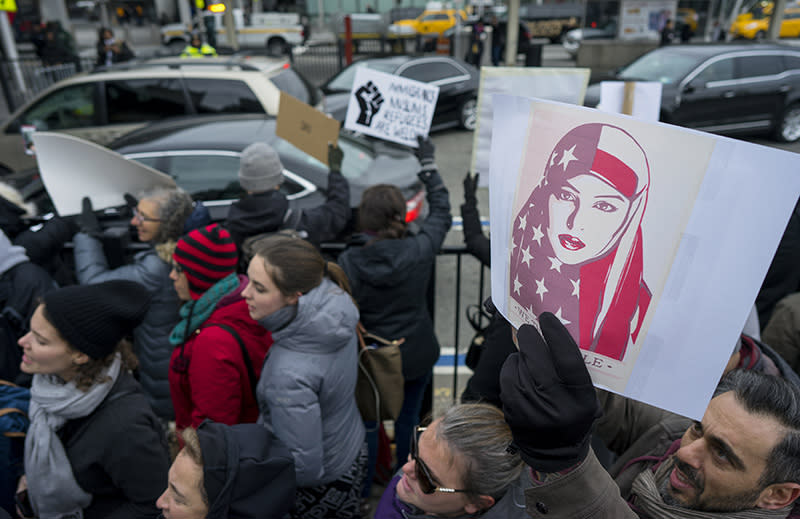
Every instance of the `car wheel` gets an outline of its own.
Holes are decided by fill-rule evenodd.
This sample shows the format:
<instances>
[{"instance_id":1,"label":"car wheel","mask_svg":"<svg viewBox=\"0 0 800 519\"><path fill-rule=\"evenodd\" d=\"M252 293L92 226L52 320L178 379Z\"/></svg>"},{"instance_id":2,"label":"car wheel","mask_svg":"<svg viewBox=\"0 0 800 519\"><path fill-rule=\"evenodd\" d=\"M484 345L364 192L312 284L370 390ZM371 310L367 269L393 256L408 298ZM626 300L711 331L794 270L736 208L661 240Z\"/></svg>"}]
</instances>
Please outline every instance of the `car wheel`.
<instances>
[{"instance_id":1,"label":"car wheel","mask_svg":"<svg viewBox=\"0 0 800 519\"><path fill-rule=\"evenodd\" d=\"M762 41L764 40L766 35L764 31L758 31L755 36L755 40L758 41Z\"/></svg>"},{"instance_id":2,"label":"car wheel","mask_svg":"<svg viewBox=\"0 0 800 519\"><path fill-rule=\"evenodd\" d=\"M274 56L279 56L285 53L285 43L283 39L277 38L271 38L267 43L267 54Z\"/></svg>"},{"instance_id":3,"label":"car wheel","mask_svg":"<svg viewBox=\"0 0 800 519\"><path fill-rule=\"evenodd\" d=\"M171 40L167 46L171 54L180 54L187 45L183 40Z\"/></svg>"},{"instance_id":4,"label":"car wheel","mask_svg":"<svg viewBox=\"0 0 800 519\"><path fill-rule=\"evenodd\" d=\"M473 98L467 100L461 105L460 112L460 123L463 128L470 131L474 131L477 124L477 99Z\"/></svg>"},{"instance_id":5,"label":"car wheel","mask_svg":"<svg viewBox=\"0 0 800 519\"><path fill-rule=\"evenodd\" d=\"M800 104L796 103L789 106L784 110L776 130L776 138L780 141L790 143L800 140Z\"/></svg>"}]
</instances>

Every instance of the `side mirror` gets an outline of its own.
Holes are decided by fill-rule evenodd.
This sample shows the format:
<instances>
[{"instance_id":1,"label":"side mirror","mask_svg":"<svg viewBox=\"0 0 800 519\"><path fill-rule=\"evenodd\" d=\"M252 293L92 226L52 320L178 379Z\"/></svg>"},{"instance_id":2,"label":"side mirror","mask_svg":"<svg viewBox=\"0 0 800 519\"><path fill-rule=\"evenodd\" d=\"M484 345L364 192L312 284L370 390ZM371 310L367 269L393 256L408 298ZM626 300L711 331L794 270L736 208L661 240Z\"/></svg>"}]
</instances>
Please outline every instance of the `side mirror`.
<instances>
[{"instance_id":1,"label":"side mirror","mask_svg":"<svg viewBox=\"0 0 800 519\"><path fill-rule=\"evenodd\" d=\"M695 92L701 85L697 82L696 81L692 81L687 84L683 87L682 93L686 93L686 94Z\"/></svg>"}]
</instances>

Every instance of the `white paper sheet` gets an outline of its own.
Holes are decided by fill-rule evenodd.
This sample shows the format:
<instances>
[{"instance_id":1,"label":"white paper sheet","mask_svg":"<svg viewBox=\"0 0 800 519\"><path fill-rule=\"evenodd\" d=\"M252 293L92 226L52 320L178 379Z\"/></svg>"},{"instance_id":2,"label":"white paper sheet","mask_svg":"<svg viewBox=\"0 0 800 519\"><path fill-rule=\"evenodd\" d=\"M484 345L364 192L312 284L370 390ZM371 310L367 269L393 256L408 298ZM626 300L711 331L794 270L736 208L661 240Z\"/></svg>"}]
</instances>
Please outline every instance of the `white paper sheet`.
<instances>
[{"instance_id":1,"label":"white paper sheet","mask_svg":"<svg viewBox=\"0 0 800 519\"><path fill-rule=\"evenodd\" d=\"M634 82L633 106L631 116L647 121L655 122L659 121L662 91L662 84L658 82ZM601 86L601 97L597 109L608 113L623 113L623 109L625 82L621 81L602 81Z\"/></svg>"},{"instance_id":2,"label":"white paper sheet","mask_svg":"<svg viewBox=\"0 0 800 519\"><path fill-rule=\"evenodd\" d=\"M471 171L480 173L479 183L483 187L489 186L489 177L490 149L492 137L492 95L503 94L531 97L581 105L583 102L590 75L590 69L580 68L556 68L482 67L478 99L478 114L477 125L474 133L471 164Z\"/></svg>"},{"instance_id":3,"label":"white paper sheet","mask_svg":"<svg viewBox=\"0 0 800 519\"><path fill-rule=\"evenodd\" d=\"M494 130L491 149L492 297L497 308L516 326L533 321L542 310L557 313L580 345L595 385L700 420L741 331L789 217L800 194L800 155L659 123L647 123L631 118L563 104L508 96L494 96L495 119L504 122ZM621 270L614 270L615 258L623 258ZM595 211L588 220L582 211ZM611 303L602 314L603 302Z\"/></svg>"},{"instance_id":4,"label":"white paper sheet","mask_svg":"<svg viewBox=\"0 0 800 519\"><path fill-rule=\"evenodd\" d=\"M83 197L89 197L95 210L123 205L125 193L136 194L142 191L159 187L172 188L176 187L174 180L167 175L137 162L129 160L106 148L85 140L66 134L46 132L36 132L32 135L40 172L44 185L57 211L62 216L81 213Z\"/></svg>"},{"instance_id":5,"label":"white paper sheet","mask_svg":"<svg viewBox=\"0 0 800 519\"><path fill-rule=\"evenodd\" d=\"M428 136L439 93L439 86L376 71L365 67L360 67L356 71L345 120L344 128L382 139L417 148L417 135Z\"/></svg>"}]
</instances>

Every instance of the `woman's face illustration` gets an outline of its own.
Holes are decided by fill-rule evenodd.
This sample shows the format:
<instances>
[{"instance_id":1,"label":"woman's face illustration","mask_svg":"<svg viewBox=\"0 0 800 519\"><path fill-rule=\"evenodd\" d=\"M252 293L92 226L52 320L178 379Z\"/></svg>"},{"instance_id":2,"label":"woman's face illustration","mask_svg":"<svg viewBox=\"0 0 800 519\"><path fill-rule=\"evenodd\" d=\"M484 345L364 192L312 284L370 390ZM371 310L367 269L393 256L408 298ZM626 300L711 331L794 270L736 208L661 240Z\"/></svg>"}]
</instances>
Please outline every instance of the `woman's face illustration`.
<instances>
[{"instance_id":1,"label":"woman's face illustration","mask_svg":"<svg viewBox=\"0 0 800 519\"><path fill-rule=\"evenodd\" d=\"M613 238L624 222L630 206L630 201L618 191L596 176L589 174L582 174L567 180L548 198L548 210L549 218L547 236L558 260L565 264L576 265L597 258Z\"/></svg>"}]
</instances>

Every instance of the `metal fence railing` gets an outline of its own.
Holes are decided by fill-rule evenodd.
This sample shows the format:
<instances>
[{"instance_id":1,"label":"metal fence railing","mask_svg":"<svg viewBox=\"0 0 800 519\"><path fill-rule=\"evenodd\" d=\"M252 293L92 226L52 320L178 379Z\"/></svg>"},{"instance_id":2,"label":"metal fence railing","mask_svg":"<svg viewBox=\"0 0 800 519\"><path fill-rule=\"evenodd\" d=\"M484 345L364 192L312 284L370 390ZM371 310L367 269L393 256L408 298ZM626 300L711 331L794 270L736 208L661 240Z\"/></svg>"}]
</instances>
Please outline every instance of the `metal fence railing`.
<instances>
[{"instance_id":1,"label":"metal fence railing","mask_svg":"<svg viewBox=\"0 0 800 519\"><path fill-rule=\"evenodd\" d=\"M0 83L9 111L13 111L17 108L54 83L67 78L79 72L91 70L94 65L94 60L90 58L77 58L73 61L59 64L45 65L37 58L27 58L23 57L15 60L0 59Z\"/></svg>"}]
</instances>

